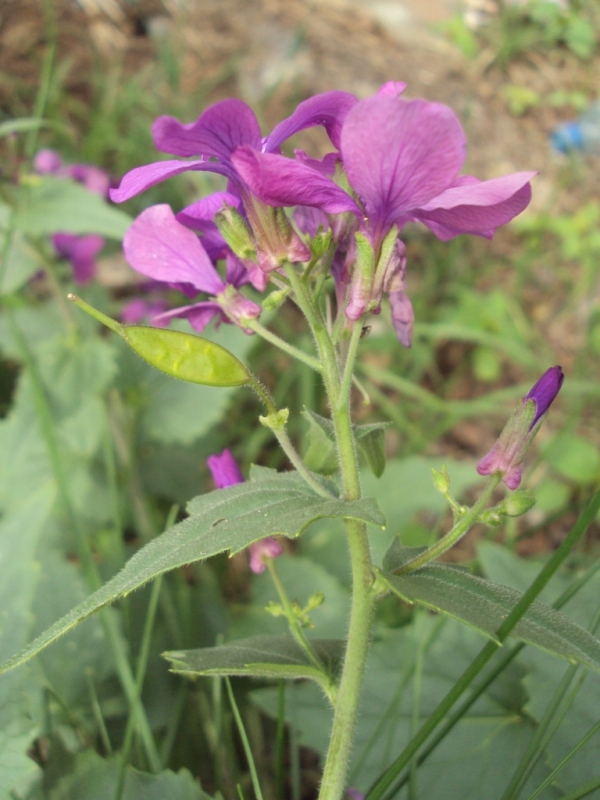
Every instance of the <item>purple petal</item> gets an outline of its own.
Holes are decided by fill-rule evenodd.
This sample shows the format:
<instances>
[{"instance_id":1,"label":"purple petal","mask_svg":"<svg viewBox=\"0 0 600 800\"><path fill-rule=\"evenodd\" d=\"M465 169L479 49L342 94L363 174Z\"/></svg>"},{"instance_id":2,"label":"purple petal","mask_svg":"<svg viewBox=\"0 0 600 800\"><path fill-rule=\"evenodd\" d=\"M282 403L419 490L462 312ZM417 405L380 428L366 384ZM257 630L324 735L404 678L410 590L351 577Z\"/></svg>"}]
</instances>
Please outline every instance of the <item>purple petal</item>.
<instances>
[{"instance_id":1,"label":"purple petal","mask_svg":"<svg viewBox=\"0 0 600 800\"><path fill-rule=\"evenodd\" d=\"M177 221L169 205L158 205L146 209L134 222L126 232L123 243L124 254L129 264L139 272L156 280L168 283L184 283L213 295L223 291L224 285L196 235Z\"/></svg>"},{"instance_id":2,"label":"purple petal","mask_svg":"<svg viewBox=\"0 0 600 800\"><path fill-rule=\"evenodd\" d=\"M250 555L250 570L256 574L260 574L265 571L266 566L264 562L264 557L275 558L283 553L283 546L273 537L266 537L249 545Z\"/></svg>"},{"instance_id":3,"label":"purple petal","mask_svg":"<svg viewBox=\"0 0 600 800\"><path fill-rule=\"evenodd\" d=\"M247 104L237 99L228 99L212 105L193 123L183 124L173 117L165 116L159 117L151 127L156 149L171 154L185 157L202 155L206 157L214 157L227 161L236 147L243 145L248 145L256 149L261 149L261 136L260 127L253 111Z\"/></svg>"},{"instance_id":4,"label":"purple petal","mask_svg":"<svg viewBox=\"0 0 600 800\"><path fill-rule=\"evenodd\" d=\"M404 91L407 85L405 82L388 81L381 86L377 93L378 96L399 97Z\"/></svg>"},{"instance_id":5,"label":"purple petal","mask_svg":"<svg viewBox=\"0 0 600 800\"><path fill-rule=\"evenodd\" d=\"M304 129L319 125L323 126L335 147L339 149L342 125L349 111L357 102L356 96L342 91L330 91L312 97L300 103L292 115L278 124L266 139L264 147L264 152L275 152L281 144L293 135Z\"/></svg>"},{"instance_id":6,"label":"purple petal","mask_svg":"<svg viewBox=\"0 0 600 800\"><path fill-rule=\"evenodd\" d=\"M176 219L181 223L200 231L205 232L213 230L214 226L213 218L226 205L231 206L237 209L240 204L240 198L228 192L215 192L186 207L176 215Z\"/></svg>"},{"instance_id":7,"label":"purple petal","mask_svg":"<svg viewBox=\"0 0 600 800\"><path fill-rule=\"evenodd\" d=\"M237 171L255 196L271 206L289 206L302 205L318 207L329 213L341 213L350 211L360 216L361 211L351 197L326 176L306 165L283 156L272 154L262 154L245 147L237 150L232 159Z\"/></svg>"},{"instance_id":8,"label":"purple petal","mask_svg":"<svg viewBox=\"0 0 600 800\"><path fill-rule=\"evenodd\" d=\"M505 224L526 208L531 198L530 180L535 176L536 172L521 172L482 182L471 182L449 188L420 208L413 212L415 217L427 225L431 223L442 227L442 239L452 238L447 234L466 233L488 235L501 225ZM431 226L436 236L437 231Z\"/></svg>"},{"instance_id":9,"label":"purple petal","mask_svg":"<svg viewBox=\"0 0 600 800\"><path fill-rule=\"evenodd\" d=\"M80 284L89 283L94 277L97 265L95 259L104 246L105 241L101 236L93 234L81 236L65 233L59 233L52 236L53 244L58 254L66 258L71 262L74 280Z\"/></svg>"},{"instance_id":10,"label":"purple petal","mask_svg":"<svg viewBox=\"0 0 600 800\"><path fill-rule=\"evenodd\" d=\"M222 453L209 456L207 460L207 465L209 468L216 486L219 490L245 481L238 464L229 449L225 449Z\"/></svg>"},{"instance_id":11,"label":"purple petal","mask_svg":"<svg viewBox=\"0 0 600 800\"><path fill-rule=\"evenodd\" d=\"M341 145L342 159L351 185L364 201L373 225L385 229L406 211L423 205L447 188L457 176L464 162L466 147L464 132L454 112L445 105L418 100L406 101L393 97L377 95L359 102L349 113L342 130Z\"/></svg>"},{"instance_id":12,"label":"purple petal","mask_svg":"<svg viewBox=\"0 0 600 800\"><path fill-rule=\"evenodd\" d=\"M532 388L525 399L533 399L536 404L536 414L531 424L530 429L534 427L538 420L545 414L557 395L562 385L564 378L563 372L561 366L556 366L547 370Z\"/></svg>"},{"instance_id":13,"label":"purple petal","mask_svg":"<svg viewBox=\"0 0 600 800\"><path fill-rule=\"evenodd\" d=\"M171 160L151 164L135 168L124 176L118 189L109 189L109 197L114 202L123 202L170 177L189 171L207 171L222 175L231 181L237 182L239 179L235 171L229 163L225 164L214 161L208 161L199 160L186 162Z\"/></svg>"},{"instance_id":14,"label":"purple petal","mask_svg":"<svg viewBox=\"0 0 600 800\"><path fill-rule=\"evenodd\" d=\"M56 151L49 149L41 149L35 156L33 160L33 169L39 174L52 174L57 172L63 165L63 161L61 157Z\"/></svg>"},{"instance_id":15,"label":"purple petal","mask_svg":"<svg viewBox=\"0 0 600 800\"><path fill-rule=\"evenodd\" d=\"M215 302L207 301L187 306L182 307L157 315L151 319L154 325L161 326L167 325L171 319L178 318L187 318L191 325L200 334L216 315L220 321L227 321L219 304Z\"/></svg>"},{"instance_id":16,"label":"purple petal","mask_svg":"<svg viewBox=\"0 0 600 800\"><path fill-rule=\"evenodd\" d=\"M61 174L83 184L88 190L103 197L107 197L110 185L110 179L106 172L93 165L85 164L74 164L62 169Z\"/></svg>"},{"instance_id":17,"label":"purple petal","mask_svg":"<svg viewBox=\"0 0 600 800\"><path fill-rule=\"evenodd\" d=\"M250 276L244 262L231 252L226 253L226 283L232 285L237 288L250 282Z\"/></svg>"},{"instance_id":18,"label":"purple petal","mask_svg":"<svg viewBox=\"0 0 600 800\"><path fill-rule=\"evenodd\" d=\"M389 292L392 321L399 340L402 345L406 347L411 346L414 323L414 311L410 300L407 294L403 291Z\"/></svg>"},{"instance_id":19,"label":"purple petal","mask_svg":"<svg viewBox=\"0 0 600 800\"><path fill-rule=\"evenodd\" d=\"M341 160L338 152L327 153L322 159L314 159L310 157L302 149L294 149L294 155L296 160L315 169L325 175L330 176L334 176L336 171L336 167Z\"/></svg>"},{"instance_id":20,"label":"purple petal","mask_svg":"<svg viewBox=\"0 0 600 800\"><path fill-rule=\"evenodd\" d=\"M206 167L204 161L192 161L184 162L176 160L156 162L147 165L135 168L127 173L122 179L118 188L110 189L109 194L111 200L116 203L123 202L170 177L180 174L186 171Z\"/></svg>"},{"instance_id":21,"label":"purple petal","mask_svg":"<svg viewBox=\"0 0 600 800\"><path fill-rule=\"evenodd\" d=\"M152 301L148 301L142 298L134 298L128 302L122 307L120 315L121 321L127 324L137 324L145 320L152 320L156 326L155 318L164 312L166 304L164 300L159 299ZM163 324L167 325L166 320Z\"/></svg>"}]
</instances>

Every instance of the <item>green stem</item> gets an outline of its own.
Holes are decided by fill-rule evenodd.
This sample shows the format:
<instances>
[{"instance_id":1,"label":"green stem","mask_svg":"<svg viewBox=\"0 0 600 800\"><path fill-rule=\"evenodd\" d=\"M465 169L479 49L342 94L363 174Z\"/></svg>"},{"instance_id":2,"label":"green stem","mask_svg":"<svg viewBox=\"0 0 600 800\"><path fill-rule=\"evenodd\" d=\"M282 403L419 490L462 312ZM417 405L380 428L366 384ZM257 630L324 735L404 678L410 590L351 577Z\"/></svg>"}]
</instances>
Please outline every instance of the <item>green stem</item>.
<instances>
[{"instance_id":1,"label":"green stem","mask_svg":"<svg viewBox=\"0 0 600 800\"><path fill-rule=\"evenodd\" d=\"M489 661L559 568L580 538L584 535L600 508L600 490L595 495L571 531L543 568L495 634L496 640L488 642L482 649L476 658L450 690L413 739L367 794L367 800L380 800L404 768L412 759L434 730L440 725L454 705Z\"/></svg>"},{"instance_id":2,"label":"green stem","mask_svg":"<svg viewBox=\"0 0 600 800\"><path fill-rule=\"evenodd\" d=\"M266 340L295 359L300 361L318 373L322 372L320 363L317 359L292 345L273 333L263 326L255 319L244 320L244 326L252 330Z\"/></svg>"},{"instance_id":3,"label":"green stem","mask_svg":"<svg viewBox=\"0 0 600 800\"><path fill-rule=\"evenodd\" d=\"M423 553L405 564L400 569L396 570L396 574L400 575L413 572L441 555L449 549L467 533L473 524L477 521L479 516L486 506L502 477L494 473L490 478L481 496L475 504L453 527L446 535Z\"/></svg>"},{"instance_id":4,"label":"green stem","mask_svg":"<svg viewBox=\"0 0 600 800\"><path fill-rule=\"evenodd\" d=\"M340 389L340 403L347 403L350 396L350 392L353 381L353 375L355 362L362 333L362 322L360 321L354 323L348 348Z\"/></svg>"},{"instance_id":5,"label":"green stem","mask_svg":"<svg viewBox=\"0 0 600 800\"><path fill-rule=\"evenodd\" d=\"M249 384L265 405L268 412L267 417L260 417L261 423L272 431L285 454L286 454L292 464L305 481L319 496L330 499L334 496L313 476L304 463L293 444L285 428L285 420L282 416L282 412L277 410L273 399L268 390L253 374L249 372Z\"/></svg>"},{"instance_id":6,"label":"green stem","mask_svg":"<svg viewBox=\"0 0 600 800\"><path fill-rule=\"evenodd\" d=\"M367 655L374 600L372 590L373 572L365 523L350 519L346 523L352 571L352 600L347 645L337 698L328 751L324 767L319 800L339 800L344 792L347 772L352 750L353 736ZM323 377L332 414L345 500L360 499L361 491L356 450L350 415L350 396L351 380L342 381L334 347L322 317L292 267L287 267L286 272L296 295L297 302L307 318L316 341L323 370ZM357 347L353 346L349 351L344 373L351 376Z\"/></svg>"},{"instance_id":7,"label":"green stem","mask_svg":"<svg viewBox=\"0 0 600 800\"><path fill-rule=\"evenodd\" d=\"M244 724L235 699L229 678L225 676L225 682L230 702L242 744L248 764L254 790L257 800L263 800L263 797L254 759Z\"/></svg>"},{"instance_id":8,"label":"green stem","mask_svg":"<svg viewBox=\"0 0 600 800\"><path fill-rule=\"evenodd\" d=\"M264 561L268 569L276 589L285 613L292 635L303 650L313 666L323 674L324 681L323 686L326 690L331 701L334 702L335 687L331 683L323 664L313 649L309 641L303 632L277 570L273 559L266 557Z\"/></svg>"}]
</instances>

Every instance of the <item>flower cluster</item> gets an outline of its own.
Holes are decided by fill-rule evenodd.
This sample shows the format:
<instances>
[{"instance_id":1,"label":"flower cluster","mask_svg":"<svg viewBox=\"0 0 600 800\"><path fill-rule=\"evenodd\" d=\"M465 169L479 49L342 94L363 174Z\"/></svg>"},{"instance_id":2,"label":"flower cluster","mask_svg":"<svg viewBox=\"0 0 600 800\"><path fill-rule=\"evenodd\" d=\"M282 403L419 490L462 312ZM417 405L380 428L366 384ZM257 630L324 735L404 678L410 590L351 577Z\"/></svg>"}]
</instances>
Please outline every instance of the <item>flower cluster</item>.
<instances>
[{"instance_id":1,"label":"flower cluster","mask_svg":"<svg viewBox=\"0 0 600 800\"><path fill-rule=\"evenodd\" d=\"M335 284L338 313L353 322L370 313L379 313L384 293L389 297L392 320L400 342L410 346L414 318L411 304L405 290L406 251L400 235L408 222L422 222L442 241L464 233L488 237L528 206L531 195L530 181L535 172L521 172L485 181L461 173L466 158L466 138L455 112L441 103L403 99L404 83L388 82L374 96L361 100L346 92L330 91L301 102L293 113L263 138L254 112L239 99L216 102L189 125L167 116L156 119L152 132L157 149L188 160L171 159L132 169L109 195L119 203L170 177L189 171L208 171L225 177L227 187L175 213L166 205L150 207L134 222L125 239L125 255L132 266L146 276L180 290L191 298L203 293L207 298L162 314L157 319L163 323L174 317L186 317L198 332L213 318L238 325L251 333L250 321L259 317L262 307L239 291L246 283L263 292L270 280L279 287L282 264L308 265L314 258L316 234L327 233L331 257L327 261ZM316 125L325 128L333 150L319 160L297 149L292 157L282 154L281 145L299 131ZM222 278L216 265L223 260L227 268Z\"/></svg>"},{"instance_id":2,"label":"flower cluster","mask_svg":"<svg viewBox=\"0 0 600 800\"><path fill-rule=\"evenodd\" d=\"M96 275L96 258L106 242L97 234L79 235L63 232L52 235L52 242L57 254L71 263L74 280L80 284L88 284ZM49 149L41 149L34 158L33 165L35 171L40 175L50 175L75 181L82 184L90 191L107 198L110 184L108 175L97 166L86 164L65 164L58 153Z\"/></svg>"}]
</instances>

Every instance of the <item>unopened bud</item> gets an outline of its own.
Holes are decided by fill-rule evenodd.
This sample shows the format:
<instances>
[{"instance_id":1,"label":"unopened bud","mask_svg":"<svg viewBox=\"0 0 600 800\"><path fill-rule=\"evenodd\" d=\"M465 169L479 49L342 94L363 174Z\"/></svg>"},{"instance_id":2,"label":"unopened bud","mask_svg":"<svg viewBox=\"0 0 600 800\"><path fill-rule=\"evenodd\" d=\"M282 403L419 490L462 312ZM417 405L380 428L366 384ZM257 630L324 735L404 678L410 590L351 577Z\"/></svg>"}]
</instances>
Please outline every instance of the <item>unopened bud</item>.
<instances>
[{"instance_id":1,"label":"unopened bud","mask_svg":"<svg viewBox=\"0 0 600 800\"><path fill-rule=\"evenodd\" d=\"M489 452L477 465L477 472L482 475L499 474L509 489L517 489L520 484L522 475L522 463L529 447L539 427L539 423L560 390L564 376L560 366L556 366L546 371L523 400L521 405L508 421L498 440Z\"/></svg>"},{"instance_id":2,"label":"unopened bud","mask_svg":"<svg viewBox=\"0 0 600 800\"><path fill-rule=\"evenodd\" d=\"M447 496L450 491L450 478L445 466L442 466L441 470L432 469L433 480L435 487L442 495Z\"/></svg>"},{"instance_id":3,"label":"unopened bud","mask_svg":"<svg viewBox=\"0 0 600 800\"><path fill-rule=\"evenodd\" d=\"M214 217L214 221L219 231L232 251L241 259L255 258L255 247L252 233L246 221L242 216L237 209L232 206L225 205Z\"/></svg>"}]
</instances>

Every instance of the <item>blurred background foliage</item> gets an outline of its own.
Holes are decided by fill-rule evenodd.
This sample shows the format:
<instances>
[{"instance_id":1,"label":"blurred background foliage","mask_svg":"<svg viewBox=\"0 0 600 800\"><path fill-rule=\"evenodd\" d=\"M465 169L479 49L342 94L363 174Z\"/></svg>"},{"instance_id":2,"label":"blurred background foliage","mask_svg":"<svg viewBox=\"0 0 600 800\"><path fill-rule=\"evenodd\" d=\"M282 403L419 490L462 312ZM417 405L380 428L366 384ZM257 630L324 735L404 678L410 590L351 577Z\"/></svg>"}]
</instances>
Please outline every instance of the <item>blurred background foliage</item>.
<instances>
[{"instance_id":1,"label":"blurred background foliage","mask_svg":"<svg viewBox=\"0 0 600 800\"><path fill-rule=\"evenodd\" d=\"M461 116L469 142L467 170L484 179L515 170L538 169L531 208L490 242L462 237L444 244L417 226L407 229L408 287L417 316L413 348L402 350L384 313L370 319L358 375L371 401L356 393L353 410L359 422L386 420L387 471L377 480L365 464L364 491L377 497L388 520L387 532L373 531L372 547L379 560L395 534L407 545L429 544L446 528L451 514L431 483L431 466L447 465L456 495L467 502L478 479L474 464L490 447L516 402L548 366L562 364L566 383L530 454L525 479L538 502L524 517L499 528L474 531L450 556L493 578L519 587L571 528L581 504L600 483L600 157L554 153L547 138L555 126L587 109L600 82L600 10L595 0L383 3L265 0L79 0L5 0L0 9L0 220L2 287L0 311L0 555L0 654L2 661L118 570L135 549L161 531L171 508L212 487L204 459L229 446L247 471L251 462L287 469L267 429L256 425L258 405L246 390L220 390L179 383L158 374L64 301L73 284L69 265L57 259L48 237L59 231L99 233L107 238L95 282L77 291L113 317L139 290L137 277L124 261L119 244L129 218L158 201L177 209L221 184L211 177L191 172L153 188L118 211L65 185L57 204L32 172L31 159L41 146L56 149L67 162L96 163L116 182L127 169L156 160L149 126L162 113L190 122L213 101L235 95L254 106L265 131L312 93L341 88L365 97L386 80L407 80L407 96L444 101ZM0 679L0 798L190 798L221 792L226 798L253 796L246 759L221 679L186 680L170 675L160 652L282 630L283 622L264 611L274 594L266 576L250 579L245 554L179 570L164 580L155 619L148 617L149 587L77 629L26 668ZM455 623L386 599L380 606L352 782L364 791L479 647L479 636ZM430 800L497 798L504 765L522 752L565 668L527 650L422 771L418 789ZM268 687L241 678L234 686L266 798L314 797L328 711L311 686ZM316 591L325 592L325 604L312 612L311 636L344 636L350 579L340 527L330 522L316 525L277 562L290 595L305 606ZM303 408L326 413L321 385L308 369L229 325L208 334L251 365L290 411L290 433L308 451L312 442ZM580 751L577 764L541 797L556 798L596 773L592 747ZM293 307L283 307L267 321L281 336L309 349L312 343ZM560 580L559 592L598 556L598 525ZM587 626L597 606L597 581L590 582L569 612ZM543 778L564 752L553 739L531 780ZM318 155L326 152L326 138L311 130L292 142ZM582 721L572 708L559 736L571 747ZM590 676L576 703L597 708L598 679ZM147 729L135 719L137 691L142 692Z\"/></svg>"}]
</instances>

